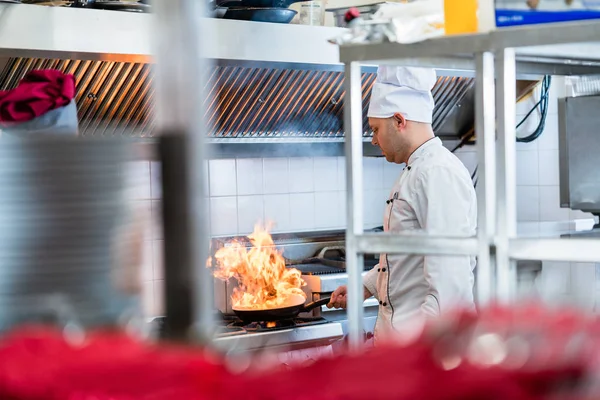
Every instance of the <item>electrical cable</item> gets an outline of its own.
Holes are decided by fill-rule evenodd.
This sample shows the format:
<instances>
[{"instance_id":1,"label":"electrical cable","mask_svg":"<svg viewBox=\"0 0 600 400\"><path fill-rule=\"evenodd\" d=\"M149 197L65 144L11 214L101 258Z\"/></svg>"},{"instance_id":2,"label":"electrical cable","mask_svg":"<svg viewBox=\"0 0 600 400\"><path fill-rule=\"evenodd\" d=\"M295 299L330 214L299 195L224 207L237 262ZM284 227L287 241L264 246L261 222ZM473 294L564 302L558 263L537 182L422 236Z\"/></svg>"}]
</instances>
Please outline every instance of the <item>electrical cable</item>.
<instances>
[{"instance_id":1,"label":"electrical cable","mask_svg":"<svg viewBox=\"0 0 600 400\"><path fill-rule=\"evenodd\" d=\"M544 129L549 107L549 92L551 84L551 76L545 75L542 81L542 85L540 99L522 119L517 125L517 130L522 125L523 125L528 118L539 106L540 110L540 120L537 127L530 135L523 137L518 137L516 142L523 143L529 143L537 139L542 133Z\"/></svg>"},{"instance_id":2,"label":"electrical cable","mask_svg":"<svg viewBox=\"0 0 600 400\"><path fill-rule=\"evenodd\" d=\"M516 129L520 128L539 106L540 112L540 120L535 130L530 134L524 137L517 137L516 140L519 143L529 143L540 137L544 130L549 106L549 92L551 84L551 76L546 74L542 80L541 88L540 99L521 120L517 125ZM478 179L476 177L478 166L476 166L471 176L475 187L476 187ZM451 151L454 152L465 144L470 138L470 137L464 139Z\"/></svg>"}]
</instances>

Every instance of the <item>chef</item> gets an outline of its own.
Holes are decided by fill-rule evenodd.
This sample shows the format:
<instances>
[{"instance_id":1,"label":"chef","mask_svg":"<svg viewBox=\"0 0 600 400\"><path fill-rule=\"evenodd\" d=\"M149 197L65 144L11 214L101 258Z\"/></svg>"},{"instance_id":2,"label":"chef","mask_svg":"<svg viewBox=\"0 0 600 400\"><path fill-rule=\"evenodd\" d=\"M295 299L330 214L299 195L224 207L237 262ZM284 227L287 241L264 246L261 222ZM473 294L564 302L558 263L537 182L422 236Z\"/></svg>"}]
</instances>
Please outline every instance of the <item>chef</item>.
<instances>
[{"instance_id":1,"label":"chef","mask_svg":"<svg viewBox=\"0 0 600 400\"><path fill-rule=\"evenodd\" d=\"M379 147L388 162L405 165L388 198L384 216L384 231L393 233L422 232L438 236L475 236L477 214L475 190L469 173L460 160L444 147L440 139L434 136L431 123L434 103L431 91L436 81L436 72L431 69L380 66L372 92L368 114L370 126L373 132L372 144ZM473 293L475 258L468 256L436 256L381 254L378 265L364 276L364 299L374 296L380 302L375 332L375 339L386 337L388 333L401 333L407 336L417 333L424 322L456 307L474 308ZM347 308L347 286L341 286L333 292L328 308Z\"/></svg>"}]
</instances>

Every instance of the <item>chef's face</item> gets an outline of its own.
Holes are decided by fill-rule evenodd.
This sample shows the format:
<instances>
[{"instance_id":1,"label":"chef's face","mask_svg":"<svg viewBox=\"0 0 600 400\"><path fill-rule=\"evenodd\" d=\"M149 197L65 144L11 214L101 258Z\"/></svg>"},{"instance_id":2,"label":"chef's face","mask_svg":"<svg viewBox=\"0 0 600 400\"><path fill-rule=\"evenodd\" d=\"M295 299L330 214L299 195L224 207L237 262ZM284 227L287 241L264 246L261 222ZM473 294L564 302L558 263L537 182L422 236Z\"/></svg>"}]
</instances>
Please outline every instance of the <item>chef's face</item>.
<instances>
[{"instance_id":1,"label":"chef's face","mask_svg":"<svg viewBox=\"0 0 600 400\"><path fill-rule=\"evenodd\" d=\"M406 120L401 114L397 113L392 117L388 118L369 118L369 124L373 132L372 144L379 147L388 162L397 163L402 163L402 155L405 144L404 135L406 128Z\"/></svg>"}]
</instances>

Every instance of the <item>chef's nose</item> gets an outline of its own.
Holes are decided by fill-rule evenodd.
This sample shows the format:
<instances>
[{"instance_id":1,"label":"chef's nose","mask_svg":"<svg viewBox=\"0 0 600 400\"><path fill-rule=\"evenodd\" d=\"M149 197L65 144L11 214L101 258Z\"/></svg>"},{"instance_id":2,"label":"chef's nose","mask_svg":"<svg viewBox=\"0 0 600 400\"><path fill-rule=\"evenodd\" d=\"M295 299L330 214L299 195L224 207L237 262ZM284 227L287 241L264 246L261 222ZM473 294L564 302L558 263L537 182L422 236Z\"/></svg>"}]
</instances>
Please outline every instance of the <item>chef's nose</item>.
<instances>
[{"instance_id":1,"label":"chef's nose","mask_svg":"<svg viewBox=\"0 0 600 400\"><path fill-rule=\"evenodd\" d=\"M378 143L376 139L375 135L373 135L372 140L372 145L374 146L378 146Z\"/></svg>"}]
</instances>

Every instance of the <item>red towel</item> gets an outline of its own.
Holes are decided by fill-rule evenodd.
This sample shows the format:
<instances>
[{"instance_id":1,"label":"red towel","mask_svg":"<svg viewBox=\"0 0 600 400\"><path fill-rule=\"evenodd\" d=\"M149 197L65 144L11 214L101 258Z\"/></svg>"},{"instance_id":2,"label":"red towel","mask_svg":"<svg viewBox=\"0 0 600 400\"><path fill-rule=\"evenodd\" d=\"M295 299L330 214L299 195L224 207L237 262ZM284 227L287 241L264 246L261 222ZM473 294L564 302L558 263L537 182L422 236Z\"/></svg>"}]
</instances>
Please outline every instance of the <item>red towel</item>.
<instances>
[{"instance_id":1,"label":"red towel","mask_svg":"<svg viewBox=\"0 0 600 400\"><path fill-rule=\"evenodd\" d=\"M29 121L50 111L67 105L74 98L76 93L74 76L69 74L64 74L60 71L56 70L34 70L27 74L15 89L6 91L0 91L0 124L7 125Z\"/></svg>"}]
</instances>

